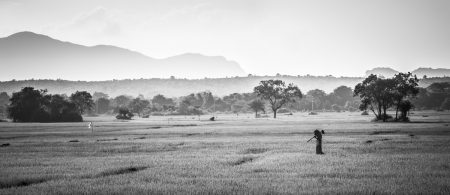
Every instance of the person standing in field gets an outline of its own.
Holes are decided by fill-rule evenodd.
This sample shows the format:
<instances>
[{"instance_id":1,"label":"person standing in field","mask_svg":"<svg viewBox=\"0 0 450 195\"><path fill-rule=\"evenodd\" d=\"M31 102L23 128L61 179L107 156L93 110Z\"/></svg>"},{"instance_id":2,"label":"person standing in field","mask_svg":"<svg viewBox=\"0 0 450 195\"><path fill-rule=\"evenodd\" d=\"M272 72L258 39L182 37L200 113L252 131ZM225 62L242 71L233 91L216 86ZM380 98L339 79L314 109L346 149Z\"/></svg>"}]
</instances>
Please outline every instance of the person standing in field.
<instances>
[{"instance_id":1,"label":"person standing in field","mask_svg":"<svg viewBox=\"0 0 450 195\"><path fill-rule=\"evenodd\" d=\"M322 134L325 134L324 130L319 131L317 128L314 132L314 137L309 140L308 139L308 143L311 139L315 138L316 140L316 154L324 154L322 150Z\"/></svg>"}]
</instances>

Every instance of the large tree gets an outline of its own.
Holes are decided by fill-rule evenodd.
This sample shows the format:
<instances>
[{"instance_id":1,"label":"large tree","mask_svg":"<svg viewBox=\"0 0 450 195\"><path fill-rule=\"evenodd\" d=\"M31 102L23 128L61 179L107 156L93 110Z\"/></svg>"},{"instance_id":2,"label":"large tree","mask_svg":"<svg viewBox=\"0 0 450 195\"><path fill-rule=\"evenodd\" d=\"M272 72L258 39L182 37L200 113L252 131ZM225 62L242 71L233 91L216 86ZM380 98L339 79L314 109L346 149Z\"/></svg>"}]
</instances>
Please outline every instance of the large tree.
<instances>
[{"instance_id":1,"label":"large tree","mask_svg":"<svg viewBox=\"0 0 450 195\"><path fill-rule=\"evenodd\" d=\"M50 96L46 94L47 90L36 90L32 87L25 87L19 92L13 93L10 102L11 102L7 109L9 118L13 119L14 122L47 122L49 119L49 115L45 111L46 105L50 104L49 103ZM41 121L41 119L44 120L46 121Z\"/></svg>"},{"instance_id":2,"label":"large tree","mask_svg":"<svg viewBox=\"0 0 450 195\"><path fill-rule=\"evenodd\" d=\"M254 88L254 92L260 97L269 101L273 114L274 118L276 118L276 114L278 109L282 107L285 104L289 102L293 102L297 99L302 98L302 93L298 87L291 83L286 86L284 81L280 80L262 80L259 85Z\"/></svg>"},{"instance_id":3,"label":"large tree","mask_svg":"<svg viewBox=\"0 0 450 195\"><path fill-rule=\"evenodd\" d=\"M361 98L361 102L360 109L365 110L370 109L375 115L377 119L385 121L389 117L386 113L387 109L394 104L394 98L396 87L396 83L394 79L386 79L380 78L375 75L371 74L361 83L357 84L354 91L354 96L358 96Z\"/></svg>"},{"instance_id":4,"label":"large tree","mask_svg":"<svg viewBox=\"0 0 450 195\"><path fill-rule=\"evenodd\" d=\"M419 92L418 85L418 81L419 81L415 75L413 77L412 73L408 72L409 73L399 73L395 75L393 79L394 79L396 86L395 85L394 98L394 104L396 108L396 113L395 120L398 120L398 113L401 106L402 106L403 110L409 106L404 105L411 104L408 100L408 103L405 102L405 98L411 97L415 97Z\"/></svg>"},{"instance_id":5,"label":"large tree","mask_svg":"<svg viewBox=\"0 0 450 195\"><path fill-rule=\"evenodd\" d=\"M329 95L332 96L333 102L333 103L338 105L341 106L345 106L346 103L349 102L353 101L353 92L351 88L346 86L339 86Z\"/></svg>"},{"instance_id":6,"label":"large tree","mask_svg":"<svg viewBox=\"0 0 450 195\"><path fill-rule=\"evenodd\" d=\"M262 101L258 99L254 100L248 104L250 108L254 111L255 111L255 118L258 117L258 111L264 111L265 109L265 103Z\"/></svg>"},{"instance_id":7,"label":"large tree","mask_svg":"<svg viewBox=\"0 0 450 195\"><path fill-rule=\"evenodd\" d=\"M325 107L326 100L327 94L322 90L318 89L314 89L307 92L307 97L311 97L313 99L311 99L314 103L314 108L319 109L324 109Z\"/></svg>"},{"instance_id":8,"label":"large tree","mask_svg":"<svg viewBox=\"0 0 450 195\"><path fill-rule=\"evenodd\" d=\"M70 99L76 106L80 114L84 114L85 112L90 110L93 109L93 108L95 104L92 98L91 94L85 91L76 91L75 93L71 94Z\"/></svg>"}]
</instances>

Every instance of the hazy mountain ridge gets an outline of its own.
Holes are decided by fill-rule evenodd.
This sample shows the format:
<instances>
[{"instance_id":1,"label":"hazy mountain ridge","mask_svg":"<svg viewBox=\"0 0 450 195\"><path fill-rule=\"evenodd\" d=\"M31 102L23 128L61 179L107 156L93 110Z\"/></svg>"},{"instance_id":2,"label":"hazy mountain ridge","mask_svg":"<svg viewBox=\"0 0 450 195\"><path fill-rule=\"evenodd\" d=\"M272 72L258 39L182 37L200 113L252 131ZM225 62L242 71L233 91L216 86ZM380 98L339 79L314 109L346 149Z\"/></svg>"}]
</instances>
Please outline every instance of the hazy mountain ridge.
<instances>
[{"instance_id":1,"label":"hazy mountain ridge","mask_svg":"<svg viewBox=\"0 0 450 195\"><path fill-rule=\"evenodd\" d=\"M437 69L431 68L424 68L422 67L411 71L411 73L416 75L419 78L423 78L426 74L426 77L449 77L450 75L450 69L442 68L435 68ZM389 67L378 67L371 70L366 71L366 76L371 74L380 75L381 75L387 78L392 77L396 74L400 72Z\"/></svg>"},{"instance_id":2,"label":"hazy mountain ridge","mask_svg":"<svg viewBox=\"0 0 450 195\"><path fill-rule=\"evenodd\" d=\"M10 75L14 75L14 79L45 78L62 78L72 80L105 80L97 78L101 74L105 74L109 77L118 79L135 78L167 78L171 76L186 78L217 78L229 76L243 76L245 73L238 63L226 59L220 56L207 56L191 53L179 55L163 59L157 59L149 57L137 52L118 47L106 45L98 45L90 47L67 42L60 41L44 35L37 34L30 32L20 32L4 38L0 38L0 63L9 71L2 71L0 77L5 78L10 78Z\"/></svg>"},{"instance_id":3,"label":"hazy mountain ridge","mask_svg":"<svg viewBox=\"0 0 450 195\"><path fill-rule=\"evenodd\" d=\"M222 96L234 93L252 92L254 87L262 80L273 79L280 79L288 83L293 83L299 86L304 94L309 90L314 89L321 89L328 93L332 91L339 86L344 85L352 88L365 78L359 77L304 76L251 76L249 77L220 78L218 79L195 79L191 80L185 79L146 79L98 81L77 81L55 80L34 80L14 81L0 82L0 92L4 91L10 94L18 91L24 87L31 86L40 89L48 89L49 93L56 94L65 94L70 95L72 92L85 90L91 93L96 92L103 92L108 94L112 97L123 94L135 96L142 94L146 97L152 97L157 94L162 94L169 97L175 97L184 96L195 92L206 91L210 91L215 95ZM420 87L426 87L435 82L450 82L450 76L443 78L433 78L421 79L419 83Z\"/></svg>"}]
</instances>

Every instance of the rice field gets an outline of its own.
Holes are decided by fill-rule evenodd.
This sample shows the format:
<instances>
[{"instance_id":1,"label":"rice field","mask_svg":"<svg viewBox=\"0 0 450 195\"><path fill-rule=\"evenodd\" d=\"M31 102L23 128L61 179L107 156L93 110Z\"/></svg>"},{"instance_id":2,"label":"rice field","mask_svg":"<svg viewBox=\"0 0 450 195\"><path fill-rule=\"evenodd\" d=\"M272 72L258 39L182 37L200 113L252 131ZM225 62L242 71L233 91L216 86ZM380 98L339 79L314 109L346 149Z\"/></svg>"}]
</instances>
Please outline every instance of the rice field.
<instances>
[{"instance_id":1,"label":"rice field","mask_svg":"<svg viewBox=\"0 0 450 195\"><path fill-rule=\"evenodd\" d=\"M111 116L86 118L84 123L0 123L0 194L387 194L450 194L450 112L417 112L411 115L411 123L388 123L370 122L373 116L363 116L356 112L337 113L321 113L312 116L305 113L286 115L279 114L277 119L265 118L254 119L253 114L241 115L218 115L216 121L209 121L206 115L200 117L186 116L158 116L125 122L116 120ZM315 155L315 142L306 142L317 128L325 130L323 145L324 155ZM89 121L94 121L94 132L87 127Z\"/></svg>"}]
</instances>

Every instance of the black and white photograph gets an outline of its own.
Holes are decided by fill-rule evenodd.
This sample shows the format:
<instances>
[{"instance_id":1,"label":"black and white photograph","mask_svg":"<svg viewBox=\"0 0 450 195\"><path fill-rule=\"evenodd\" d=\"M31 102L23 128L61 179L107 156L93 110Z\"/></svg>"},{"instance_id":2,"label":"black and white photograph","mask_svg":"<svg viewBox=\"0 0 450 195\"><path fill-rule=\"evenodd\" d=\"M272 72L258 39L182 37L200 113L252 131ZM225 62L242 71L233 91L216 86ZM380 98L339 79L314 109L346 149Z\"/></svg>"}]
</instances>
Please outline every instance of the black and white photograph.
<instances>
[{"instance_id":1,"label":"black and white photograph","mask_svg":"<svg viewBox=\"0 0 450 195\"><path fill-rule=\"evenodd\" d=\"M450 0L0 0L0 195L13 194L47 195L58 194L219 194L450 194Z\"/></svg>"}]
</instances>

